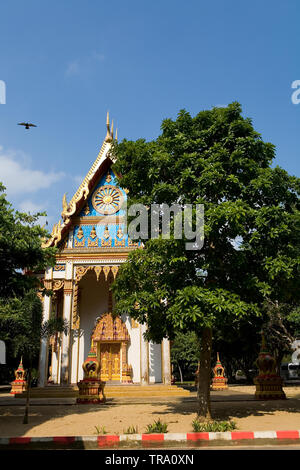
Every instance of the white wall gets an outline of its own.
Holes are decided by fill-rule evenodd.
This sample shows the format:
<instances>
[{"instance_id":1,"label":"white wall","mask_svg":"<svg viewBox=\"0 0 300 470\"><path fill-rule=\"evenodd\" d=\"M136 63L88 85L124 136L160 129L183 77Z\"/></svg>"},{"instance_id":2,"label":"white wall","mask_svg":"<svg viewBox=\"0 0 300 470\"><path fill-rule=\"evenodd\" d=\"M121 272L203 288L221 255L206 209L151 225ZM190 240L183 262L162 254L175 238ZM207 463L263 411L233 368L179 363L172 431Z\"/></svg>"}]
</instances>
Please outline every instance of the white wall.
<instances>
[{"instance_id":1,"label":"white wall","mask_svg":"<svg viewBox=\"0 0 300 470\"><path fill-rule=\"evenodd\" d=\"M72 345L71 384L83 379L83 374L82 365L90 350L91 340L91 335L96 319L103 313L108 312L108 284L101 275L99 282L96 277L92 272L82 279L80 283L81 292L80 311L80 322L81 334L79 338L73 338ZM131 328L131 318L125 315L121 318L125 323L129 333L130 339L128 346L127 361L132 367L133 371L133 375L132 379L134 383L141 383L141 353L140 349L141 341L141 337L140 328ZM148 358L149 368L149 383L162 382L162 355L161 344L149 343L149 354ZM79 343L79 354L78 351L78 341Z\"/></svg>"},{"instance_id":2,"label":"white wall","mask_svg":"<svg viewBox=\"0 0 300 470\"><path fill-rule=\"evenodd\" d=\"M160 344L149 342L149 382L151 383L158 382L162 382L162 355L161 344Z\"/></svg>"},{"instance_id":3,"label":"white wall","mask_svg":"<svg viewBox=\"0 0 300 470\"><path fill-rule=\"evenodd\" d=\"M133 375L132 377L133 383L140 383L141 378L140 373L140 328L131 328L131 319L127 315L125 323L128 330L130 336L130 340L128 348L128 354L127 356L128 364L132 366L133 371Z\"/></svg>"},{"instance_id":4,"label":"white wall","mask_svg":"<svg viewBox=\"0 0 300 470\"><path fill-rule=\"evenodd\" d=\"M101 276L98 282L93 272L89 278L86 276L80 283L81 290L80 313L80 325L82 334L79 339L79 355L78 380L83 379L83 372L82 365L90 350L91 342L91 334L97 317L98 317L103 313L108 312L108 285ZM77 345L73 343L72 378L72 382L76 383L77 355Z\"/></svg>"}]
</instances>

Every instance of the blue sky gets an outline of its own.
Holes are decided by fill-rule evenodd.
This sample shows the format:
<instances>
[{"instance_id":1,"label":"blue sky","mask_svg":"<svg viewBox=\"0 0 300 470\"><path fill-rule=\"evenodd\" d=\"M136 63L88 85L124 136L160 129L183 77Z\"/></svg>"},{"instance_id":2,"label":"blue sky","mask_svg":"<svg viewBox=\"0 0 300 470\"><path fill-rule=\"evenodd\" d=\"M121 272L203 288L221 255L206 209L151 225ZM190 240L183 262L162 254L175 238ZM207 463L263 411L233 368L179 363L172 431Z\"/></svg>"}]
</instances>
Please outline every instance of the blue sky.
<instances>
[{"instance_id":1,"label":"blue sky","mask_svg":"<svg viewBox=\"0 0 300 470\"><path fill-rule=\"evenodd\" d=\"M0 51L0 79L6 83L6 104L0 104L0 179L7 187L8 198L16 208L29 211L46 210L50 227L60 218L62 196L66 192L69 201L96 157L106 132L105 124L107 109L118 128L119 138L136 139L143 137L149 140L159 136L161 120L168 117L174 118L182 107L194 115L201 110L236 101L241 103L244 116L252 117L254 126L264 139L276 145L277 155L275 163L286 169L289 173L300 176L299 142L300 118L300 106L292 103L292 82L300 78L299 53L299 22L300 4L298 0L271 0L244 2L240 0L217 0L210 2L202 0L120 1L89 0L85 2L74 0L54 0L50 2L15 0L1 4ZM37 128L27 130L16 124L24 120L37 124Z\"/></svg>"}]
</instances>

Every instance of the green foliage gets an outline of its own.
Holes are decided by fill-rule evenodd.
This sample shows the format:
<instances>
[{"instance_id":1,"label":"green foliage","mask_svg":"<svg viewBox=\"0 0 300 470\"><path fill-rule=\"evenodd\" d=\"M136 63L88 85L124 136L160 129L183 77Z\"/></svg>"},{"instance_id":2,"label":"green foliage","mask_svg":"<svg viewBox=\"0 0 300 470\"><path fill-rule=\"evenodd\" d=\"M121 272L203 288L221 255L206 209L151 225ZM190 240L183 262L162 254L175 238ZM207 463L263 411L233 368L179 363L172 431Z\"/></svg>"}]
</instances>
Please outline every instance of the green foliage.
<instances>
[{"instance_id":1,"label":"green foliage","mask_svg":"<svg viewBox=\"0 0 300 470\"><path fill-rule=\"evenodd\" d=\"M127 434L138 434L138 427L136 426L137 427L133 426L130 426L122 433Z\"/></svg>"},{"instance_id":2,"label":"green foliage","mask_svg":"<svg viewBox=\"0 0 300 470\"><path fill-rule=\"evenodd\" d=\"M107 432L104 426L101 426L101 427L97 425L93 426L95 427L97 435L100 435L107 434Z\"/></svg>"},{"instance_id":3,"label":"green foliage","mask_svg":"<svg viewBox=\"0 0 300 470\"><path fill-rule=\"evenodd\" d=\"M236 429L236 423L233 421L214 421L202 422L197 419L194 419L192 423L193 431L196 432L224 432L231 431L235 429Z\"/></svg>"},{"instance_id":4,"label":"green foliage","mask_svg":"<svg viewBox=\"0 0 300 470\"><path fill-rule=\"evenodd\" d=\"M51 248L43 249L42 244L43 238L47 236L47 231L40 227L37 223L38 218L45 213L39 213L30 215L13 210L10 203L6 199L4 192L4 187L0 182L0 299L7 298L18 297L31 288L39 286L38 278L32 273L43 270L48 266L54 265L55 259L55 255L56 249ZM26 269L31 275L25 277L23 272Z\"/></svg>"},{"instance_id":5,"label":"green foliage","mask_svg":"<svg viewBox=\"0 0 300 470\"><path fill-rule=\"evenodd\" d=\"M174 366L174 370L178 369L180 374L184 376L191 378L196 371L199 359L200 351L199 339L195 332L191 332L185 333L178 332L175 336L171 349L171 361Z\"/></svg>"},{"instance_id":6,"label":"green foliage","mask_svg":"<svg viewBox=\"0 0 300 470\"><path fill-rule=\"evenodd\" d=\"M131 142L125 140L114 147L116 159L115 169L120 176L120 185L129 189L129 204L137 202L144 204L203 203L205 212L205 239L203 249L199 252L185 250L185 240L148 239L145 243L145 248L130 254L128 261L121 268L114 287L118 313L126 312L148 325L147 336L157 342L165 336L174 337L177 331L196 331L198 335L205 327L224 328L228 325L237 326L240 320L256 322L261 314L261 306L266 299L296 303L300 303L299 254L299 202L300 180L278 167L270 168L274 155L274 145L264 142L253 128L251 120L242 117L240 104L232 103L226 108L217 108L201 112L193 118L185 111L180 111L176 120L166 119L162 124L162 133L155 141L149 142L142 140Z\"/></svg>"},{"instance_id":7,"label":"green foliage","mask_svg":"<svg viewBox=\"0 0 300 470\"><path fill-rule=\"evenodd\" d=\"M31 289L21 298L14 297L10 299L0 299L0 315L2 330L2 337L5 341L9 340L12 346L12 349L15 356L22 356L31 360L38 354L40 345L42 322L42 304L36 293L35 289Z\"/></svg>"},{"instance_id":8,"label":"green foliage","mask_svg":"<svg viewBox=\"0 0 300 470\"><path fill-rule=\"evenodd\" d=\"M174 341L172 344L172 355L171 357L173 361L181 361L187 364L197 364L199 356L199 351L200 347L198 338L194 332L190 332L185 334L178 332L175 337Z\"/></svg>"},{"instance_id":9,"label":"green foliage","mask_svg":"<svg viewBox=\"0 0 300 470\"><path fill-rule=\"evenodd\" d=\"M144 248L130 253L127 262L121 266L113 287L116 300L116 313L127 313L142 323L147 323L146 338L159 343L165 336L173 340L178 332L184 333L193 331L199 337L206 331L207 343L201 352L203 359L200 363L202 381L209 381L210 353L211 348L209 332L228 343L241 339L238 335L243 332L248 342L247 325L249 326L249 347L258 343L251 343L252 338L257 339L258 330L269 319L263 308L266 301L288 304L291 310L300 305L300 179L290 175L282 168L271 166L275 156L275 148L271 143L265 142L252 126L251 120L242 116L241 106L235 102L225 107L202 111L193 117L185 110L180 111L176 120L167 119L162 122L162 134L154 141L138 140L134 142L125 140L114 146L116 161L114 167L121 186L129 190L128 206L137 202L146 205L163 204L204 204L204 245L200 251L185 250L185 240L174 239L173 231L169 240L161 238L144 240ZM209 388L203 384L202 398ZM198 402L208 403L207 399Z\"/></svg>"},{"instance_id":10,"label":"green foliage","mask_svg":"<svg viewBox=\"0 0 300 470\"><path fill-rule=\"evenodd\" d=\"M43 337L48 337L48 338L54 335L59 332L67 334L69 327L69 322L62 317L54 316L56 315L51 315L48 321L47 321L42 324L41 335Z\"/></svg>"},{"instance_id":11,"label":"green foliage","mask_svg":"<svg viewBox=\"0 0 300 470\"><path fill-rule=\"evenodd\" d=\"M43 239L47 236L47 232L37 224L38 217L45 214L38 213L30 215L13 210L4 193L4 187L0 182L0 338L7 342L11 342L15 354L26 356L28 354L32 359L37 352L40 345L42 309L41 303L36 294L36 289L42 287L38 277L35 273L42 271L48 266L52 266L55 262L55 248L42 248Z\"/></svg>"},{"instance_id":12,"label":"green foliage","mask_svg":"<svg viewBox=\"0 0 300 470\"><path fill-rule=\"evenodd\" d=\"M291 328L293 332L295 337L300 337L300 307L295 307L288 313L287 318L288 323L289 321L290 328Z\"/></svg>"},{"instance_id":13,"label":"green foliage","mask_svg":"<svg viewBox=\"0 0 300 470\"><path fill-rule=\"evenodd\" d=\"M27 394L25 413L23 423L28 424L29 399L33 365L38 356L42 336L47 334L47 328L54 325L42 325L42 304L37 294L37 290L43 287L38 275L48 267L54 265L56 249L52 248L43 248L42 243L48 233L37 224L39 217L45 213L39 213L32 215L18 212L13 210L4 193L4 187L0 182L0 339L5 341L9 348L15 356L22 356L28 367L27 375L29 384ZM62 325L56 325L61 330Z\"/></svg>"},{"instance_id":14,"label":"green foliage","mask_svg":"<svg viewBox=\"0 0 300 470\"><path fill-rule=\"evenodd\" d=\"M161 422L160 418L156 421L153 422L155 423L147 425L145 434L158 433L167 433L168 431L168 427L167 423Z\"/></svg>"}]
</instances>

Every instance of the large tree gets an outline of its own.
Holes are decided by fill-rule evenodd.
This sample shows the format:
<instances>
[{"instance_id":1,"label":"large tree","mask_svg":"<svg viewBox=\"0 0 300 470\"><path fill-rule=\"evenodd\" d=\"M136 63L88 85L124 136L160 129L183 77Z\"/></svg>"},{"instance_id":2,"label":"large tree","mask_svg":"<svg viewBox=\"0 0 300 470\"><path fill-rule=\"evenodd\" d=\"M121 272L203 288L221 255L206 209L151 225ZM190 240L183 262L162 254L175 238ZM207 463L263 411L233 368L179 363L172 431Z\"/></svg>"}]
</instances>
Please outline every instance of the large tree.
<instances>
[{"instance_id":1,"label":"large tree","mask_svg":"<svg viewBox=\"0 0 300 470\"><path fill-rule=\"evenodd\" d=\"M121 268L114 285L117 313L128 313L147 326L146 338L159 342L164 336L173 339L176 331L194 331L200 340L200 366L198 386L199 418L210 418L210 380L212 339L215 332L239 331L239 324L253 326L261 315L265 299L299 305L300 286L299 269L299 202L300 180L278 167L271 167L275 154L274 146L263 141L259 133L254 130L251 120L243 117L240 105L234 102L227 107L201 111L194 118L183 109L175 120L167 119L162 122L162 134L154 141L123 141L114 146L115 166L121 187L129 189L128 205L138 202L149 207L153 204L181 204L182 208L187 204L203 204L205 217L203 248L199 250L186 250L186 239L165 239L161 236L151 239L145 240L143 249L135 250Z\"/></svg>"},{"instance_id":2,"label":"large tree","mask_svg":"<svg viewBox=\"0 0 300 470\"><path fill-rule=\"evenodd\" d=\"M25 410L24 423L28 422L29 395L31 380L31 372L34 362L38 357L40 342L43 335L52 334L54 327L60 331L64 329L67 325L52 320L46 324L42 324L42 303L37 294L38 292L52 294L44 289L38 274L44 271L47 267L55 265L55 255L56 249L51 248L43 249L43 239L49 234L38 223L38 218L45 213L39 213L31 215L15 211L7 200L4 191L4 187L0 182L0 339L5 341L9 348L15 355L22 356L28 368L28 388L27 401Z\"/></svg>"},{"instance_id":3,"label":"large tree","mask_svg":"<svg viewBox=\"0 0 300 470\"><path fill-rule=\"evenodd\" d=\"M45 270L46 266L52 266L55 262L55 255L56 249L52 248L42 249L42 240L50 234L37 223L40 216L46 215L44 213L30 214L23 213L14 210L11 204L6 200L5 188L0 182L0 300L8 299L17 296L22 296L32 288L40 286L38 277L34 273ZM24 276L25 270L32 275Z\"/></svg>"},{"instance_id":4,"label":"large tree","mask_svg":"<svg viewBox=\"0 0 300 470\"><path fill-rule=\"evenodd\" d=\"M171 361L174 371L178 371L179 373L181 384L186 376L186 380L190 380L195 377L199 360L199 339L193 331L188 333L184 334L178 331L171 346Z\"/></svg>"}]
</instances>

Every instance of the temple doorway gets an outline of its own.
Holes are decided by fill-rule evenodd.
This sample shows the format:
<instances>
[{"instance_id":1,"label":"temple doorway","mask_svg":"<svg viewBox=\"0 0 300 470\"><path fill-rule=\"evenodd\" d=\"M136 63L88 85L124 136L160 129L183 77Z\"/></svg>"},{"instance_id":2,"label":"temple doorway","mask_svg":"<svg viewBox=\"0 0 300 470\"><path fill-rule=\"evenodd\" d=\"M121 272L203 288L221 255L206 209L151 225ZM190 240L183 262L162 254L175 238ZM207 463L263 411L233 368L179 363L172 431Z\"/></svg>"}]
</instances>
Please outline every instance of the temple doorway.
<instances>
[{"instance_id":1,"label":"temple doorway","mask_svg":"<svg viewBox=\"0 0 300 470\"><path fill-rule=\"evenodd\" d=\"M100 361L101 367L100 371L101 381L121 381L121 343L116 343L112 342L108 343L103 342L99 342L99 351L98 356L100 357Z\"/></svg>"},{"instance_id":2,"label":"temple doorway","mask_svg":"<svg viewBox=\"0 0 300 470\"><path fill-rule=\"evenodd\" d=\"M127 363L127 350L130 339L126 325L119 316L114 316L110 313L104 313L98 318L91 336L92 344L93 345L97 344L97 354L100 361L100 376L102 381L110 382L110 381L122 383L132 383L132 369L131 365Z\"/></svg>"}]
</instances>

